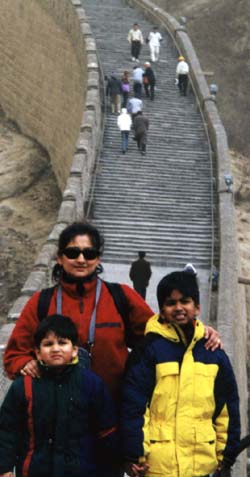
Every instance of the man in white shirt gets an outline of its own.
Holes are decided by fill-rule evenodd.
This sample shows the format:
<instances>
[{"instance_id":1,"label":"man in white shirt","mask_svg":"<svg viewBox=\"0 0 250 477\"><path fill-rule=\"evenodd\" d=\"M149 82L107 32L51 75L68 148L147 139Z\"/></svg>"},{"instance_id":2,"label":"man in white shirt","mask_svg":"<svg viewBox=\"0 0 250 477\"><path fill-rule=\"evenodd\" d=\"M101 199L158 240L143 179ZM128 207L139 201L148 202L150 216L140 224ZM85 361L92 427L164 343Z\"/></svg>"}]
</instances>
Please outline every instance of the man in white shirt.
<instances>
[{"instance_id":1,"label":"man in white shirt","mask_svg":"<svg viewBox=\"0 0 250 477\"><path fill-rule=\"evenodd\" d=\"M139 23L134 23L133 27L130 30L128 34L128 40L131 45L131 49L132 61L140 62L139 61L139 56L142 44L144 43L143 36L138 24Z\"/></svg>"},{"instance_id":2,"label":"man in white shirt","mask_svg":"<svg viewBox=\"0 0 250 477\"><path fill-rule=\"evenodd\" d=\"M178 84L180 95L186 96L187 93L188 81L189 67L183 56L179 56L176 71L176 77Z\"/></svg>"},{"instance_id":3,"label":"man in white shirt","mask_svg":"<svg viewBox=\"0 0 250 477\"><path fill-rule=\"evenodd\" d=\"M151 32L149 33L147 41L149 45L150 50L151 60L153 62L155 62L159 60L160 48L160 44L162 40L162 36L157 27L155 26Z\"/></svg>"}]
</instances>

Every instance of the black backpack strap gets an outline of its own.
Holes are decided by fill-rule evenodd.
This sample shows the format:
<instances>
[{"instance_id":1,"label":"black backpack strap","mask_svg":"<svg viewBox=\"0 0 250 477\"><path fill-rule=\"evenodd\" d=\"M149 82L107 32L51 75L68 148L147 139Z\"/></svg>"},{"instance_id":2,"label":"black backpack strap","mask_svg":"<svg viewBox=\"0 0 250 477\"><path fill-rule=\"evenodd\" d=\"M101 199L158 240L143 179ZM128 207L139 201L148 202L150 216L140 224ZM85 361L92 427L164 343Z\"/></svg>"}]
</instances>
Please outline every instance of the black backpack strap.
<instances>
[{"instance_id":1,"label":"black backpack strap","mask_svg":"<svg viewBox=\"0 0 250 477\"><path fill-rule=\"evenodd\" d=\"M55 288L55 286L47 288L43 289L42 289L38 300L37 313L38 320L41 321L48 316L48 312L50 304Z\"/></svg>"},{"instance_id":2,"label":"black backpack strap","mask_svg":"<svg viewBox=\"0 0 250 477\"><path fill-rule=\"evenodd\" d=\"M133 348L134 344L134 339L130 321L129 319L130 309L126 296L120 284L103 281L112 297L118 312L122 318L125 328L126 343L128 347Z\"/></svg>"}]
</instances>

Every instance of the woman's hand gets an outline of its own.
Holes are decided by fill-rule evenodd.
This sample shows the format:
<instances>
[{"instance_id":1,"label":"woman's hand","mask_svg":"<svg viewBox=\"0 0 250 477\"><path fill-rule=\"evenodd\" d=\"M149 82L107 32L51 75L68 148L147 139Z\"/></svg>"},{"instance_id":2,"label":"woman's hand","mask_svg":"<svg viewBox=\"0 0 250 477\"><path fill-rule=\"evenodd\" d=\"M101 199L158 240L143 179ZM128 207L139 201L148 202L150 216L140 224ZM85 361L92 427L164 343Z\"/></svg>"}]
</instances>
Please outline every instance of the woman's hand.
<instances>
[{"instance_id":1,"label":"woman's hand","mask_svg":"<svg viewBox=\"0 0 250 477\"><path fill-rule=\"evenodd\" d=\"M39 378L40 376L40 374L37 361L34 359L30 360L32 361L27 362L25 366L21 369L20 374L24 376L27 375L28 375L34 378Z\"/></svg>"},{"instance_id":2,"label":"woman's hand","mask_svg":"<svg viewBox=\"0 0 250 477\"><path fill-rule=\"evenodd\" d=\"M205 325L205 331L204 336L207 341L205 344L205 348L208 350L214 351L215 350L219 347L221 349L223 348L223 344L220 338L219 337L219 333L213 327Z\"/></svg>"},{"instance_id":3,"label":"woman's hand","mask_svg":"<svg viewBox=\"0 0 250 477\"><path fill-rule=\"evenodd\" d=\"M149 469L149 465L145 463L138 464L127 462L124 469L126 474L127 474L131 477L143 477L148 469Z\"/></svg>"},{"instance_id":4,"label":"woman's hand","mask_svg":"<svg viewBox=\"0 0 250 477\"><path fill-rule=\"evenodd\" d=\"M6 472L8 473L0 474L0 477L14 477L14 473L12 472Z\"/></svg>"}]
</instances>

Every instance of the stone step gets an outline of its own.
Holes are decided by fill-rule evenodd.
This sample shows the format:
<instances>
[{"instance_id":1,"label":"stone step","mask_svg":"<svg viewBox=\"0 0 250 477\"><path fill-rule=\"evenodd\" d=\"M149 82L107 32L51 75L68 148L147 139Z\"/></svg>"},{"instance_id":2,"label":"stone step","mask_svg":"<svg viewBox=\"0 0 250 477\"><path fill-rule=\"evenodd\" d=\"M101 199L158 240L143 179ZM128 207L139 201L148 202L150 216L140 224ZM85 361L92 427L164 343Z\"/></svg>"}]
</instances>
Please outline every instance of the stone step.
<instances>
[{"instance_id":1,"label":"stone step","mask_svg":"<svg viewBox=\"0 0 250 477\"><path fill-rule=\"evenodd\" d=\"M143 157L138 153L136 144L132 139L132 130L129 139L129 150L126 155L121 154L121 137L117 125L117 115L110 114L108 105L103 147L97 170L93 209L93 221L104 234L106 241L104 258L109 261L129 263L135 257L135 251L146 248L150 260L157 264L169 262L175 266L184 264L192 259L203 267L211 267L213 221L212 220L212 178L208 139L192 91L184 98L179 96L178 88L174 84L175 72L178 54L167 32L162 32L161 62L153 65L157 77L155 102L142 97L144 113L149 119L150 124L149 128L147 154ZM114 70L119 76L126 69L131 72L134 65L131 61L127 33L134 21L138 21L146 37L152 26L143 16L141 12L128 6L127 1L121 0L84 0L83 5L95 36L101 63L105 74L109 75ZM144 45L141 54L141 64L150 57L148 46Z\"/></svg>"}]
</instances>

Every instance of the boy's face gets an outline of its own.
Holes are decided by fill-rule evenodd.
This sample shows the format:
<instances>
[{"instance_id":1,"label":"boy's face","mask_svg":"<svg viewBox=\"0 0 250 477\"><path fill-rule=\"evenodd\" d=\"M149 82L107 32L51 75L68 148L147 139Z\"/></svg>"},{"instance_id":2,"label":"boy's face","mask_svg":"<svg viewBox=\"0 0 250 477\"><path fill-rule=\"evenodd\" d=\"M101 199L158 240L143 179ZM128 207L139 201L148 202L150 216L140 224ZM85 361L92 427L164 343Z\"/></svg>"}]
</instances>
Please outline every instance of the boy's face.
<instances>
[{"instance_id":1,"label":"boy's face","mask_svg":"<svg viewBox=\"0 0 250 477\"><path fill-rule=\"evenodd\" d=\"M194 300L190 297L185 297L181 292L177 290L173 290L170 296L166 298L160 314L166 321L170 323L177 324L180 326L184 326L193 321L193 319L199 315L200 310L200 306L195 304Z\"/></svg>"},{"instance_id":2,"label":"boy's face","mask_svg":"<svg viewBox=\"0 0 250 477\"><path fill-rule=\"evenodd\" d=\"M73 359L77 356L78 351L78 347L74 345L68 338L58 337L51 331L41 341L39 349L35 349L37 359L42 362L51 367L60 367L71 363Z\"/></svg>"}]
</instances>

